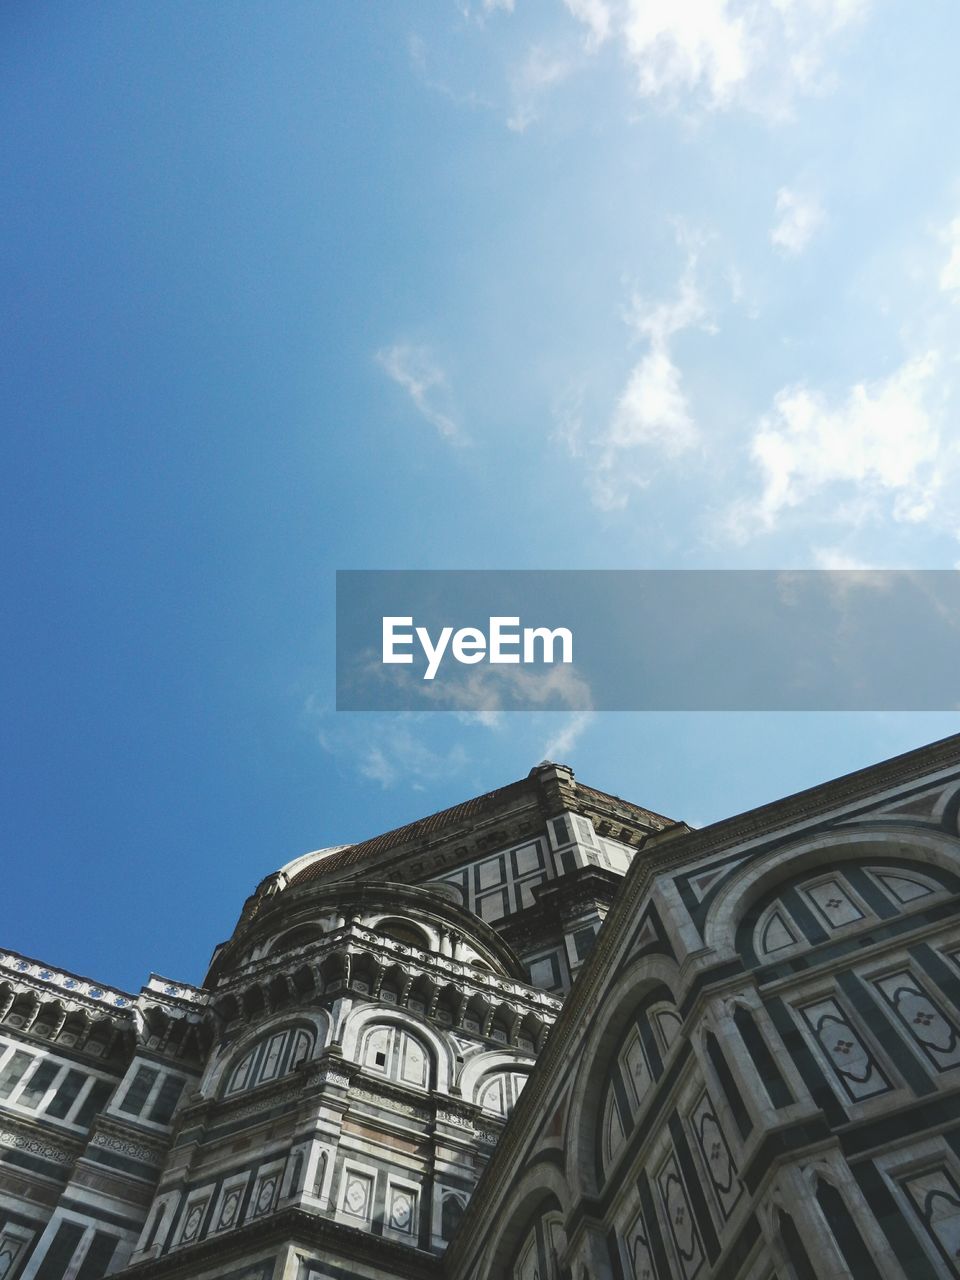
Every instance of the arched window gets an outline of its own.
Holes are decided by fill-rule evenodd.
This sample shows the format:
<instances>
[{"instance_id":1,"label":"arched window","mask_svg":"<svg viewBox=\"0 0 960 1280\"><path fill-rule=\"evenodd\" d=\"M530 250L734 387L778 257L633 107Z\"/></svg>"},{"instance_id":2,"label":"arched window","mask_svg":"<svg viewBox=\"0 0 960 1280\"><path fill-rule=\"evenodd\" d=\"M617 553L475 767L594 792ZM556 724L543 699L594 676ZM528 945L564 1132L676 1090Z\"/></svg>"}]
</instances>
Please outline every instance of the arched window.
<instances>
[{"instance_id":1,"label":"arched window","mask_svg":"<svg viewBox=\"0 0 960 1280\"><path fill-rule=\"evenodd\" d=\"M457 1196L451 1194L444 1197L441 1209L441 1236L444 1241L448 1242L452 1240L464 1213L464 1204Z\"/></svg>"},{"instance_id":2,"label":"arched window","mask_svg":"<svg viewBox=\"0 0 960 1280\"><path fill-rule=\"evenodd\" d=\"M364 1031L360 1046L359 1061L364 1068L392 1080L424 1089L429 1086L431 1061L429 1052L424 1044L415 1036L397 1025L379 1024Z\"/></svg>"},{"instance_id":3,"label":"arched window","mask_svg":"<svg viewBox=\"0 0 960 1280\"><path fill-rule=\"evenodd\" d=\"M314 1030L301 1027L288 1027L263 1037L243 1056L229 1074L224 1096L229 1097L289 1074L302 1062L312 1056L316 1037Z\"/></svg>"},{"instance_id":4,"label":"arched window","mask_svg":"<svg viewBox=\"0 0 960 1280\"><path fill-rule=\"evenodd\" d=\"M323 929L317 923L306 923L295 927L282 934L274 940L269 949L271 955L279 954L306 946L318 941L323 937Z\"/></svg>"},{"instance_id":5,"label":"arched window","mask_svg":"<svg viewBox=\"0 0 960 1280\"><path fill-rule=\"evenodd\" d=\"M422 950L430 950L430 941L425 931L405 920L399 919L387 919L379 922L371 927L373 931L403 944Z\"/></svg>"},{"instance_id":6,"label":"arched window","mask_svg":"<svg viewBox=\"0 0 960 1280\"><path fill-rule=\"evenodd\" d=\"M430 941L426 933L415 924L411 924L404 920L380 920L379 924L372 924L371 928L374 933L381 933L384 937L393 938L393 942L402 942L404 946L415 947L420 951L430 951Z\"/></svg>"},{"instance_id":7,"label":"arched window","mask_svg":"<svg viewBox=\"0 0 960 1280\"><path fill-rule=\"evenodd\" d=\"M511 1112L527 1080L526 1074L506 1071L489 1074L481 1078L477 1092L477 1102L486 1113L505 1119Z\"/></svg>"}]
</instances>

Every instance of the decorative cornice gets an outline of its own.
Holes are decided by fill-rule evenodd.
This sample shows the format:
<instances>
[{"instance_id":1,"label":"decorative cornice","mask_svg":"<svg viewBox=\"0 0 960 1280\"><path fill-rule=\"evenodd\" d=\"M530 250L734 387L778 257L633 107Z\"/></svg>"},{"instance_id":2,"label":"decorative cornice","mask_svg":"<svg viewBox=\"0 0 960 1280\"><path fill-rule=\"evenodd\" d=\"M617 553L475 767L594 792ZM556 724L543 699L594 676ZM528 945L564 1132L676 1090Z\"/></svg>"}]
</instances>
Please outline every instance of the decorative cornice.
<instances>
[{"instance_id":1,"label":"decorative cornice","mask_svg":"<svg viewBox=\"0 0 960 1280\"><path fill-rule=\"evenodd\" d=\"M0 1121L0 1146L48 1160L57 1164L73 1164L82 1152L83 1142L70 1135L58 1133L53 1134L47 1126L39 1122L33 1123L6 1111Z\"/></svg>"},{"instance_id":2,"label":"decorative cornice","mask_svg":"<svg viewBox=\"0 0 960 1280\"><path fill-rule=\"evenodd\" d=\"M406 1280L442 1280L441 1258L396 1241L345 1225L301 1209L289 1208L243 1226L232 1232L137 1263L120 1272L118 1276L149 1280L159 1277L194 1277L206 1268L238 1260L247 1261L255 1253L273 1246L292 1244L325 1251L316 1261L332 1261L335 1257L364 1263L377 1271L383 1271Z\"/></svg>"},{"instance_id":3,"label":"decorative cornice","mask_svg":"<svg viewBox=\"0 0 960 1280\"><path fill-rule=\"evenodd\" d=\"M354 921L365 912L377 912L387 908L392 914L405 909L411 916L430 920L440 931L466 937L485 959L509 979L523 980L524 970L518 958L496 930L469 910L452 902L431 886L379 880L311 882L276 893L264 899L255 917L242 917L230 940L219 947L205 981L207 991L218 994L225 988L224 977L230 980L232 959L252 945L298 923L300 918L321 914L340 915L346 922ZM249 972L251 965L244 965L241 973ZM266 963L276 963L269 956Z\"/></svg>"},{"instance_id":4,"label":"decorative cornice","mask_svg":"<svg viewBox=\"0 0 960 1280\"><path fill-rule=\"evenodd\" d=\"M101 1112L96 1121L95 1128L88 1145L130 1157L150 1165L159 1166L163 1164L169 1151L170 1141L168 1136L148 1134L128 1123Z\"/></svg>"},{"instance_id":5,"label":"decorative cornice","mask_svg":"<svg viewBox=\"0 0 960 1280\"><path fill-rule=\"evenodd\" d=\"M149 1165L160 1167L163 1163L165 1153L139 1142L107 1132L96 1132L90 1140L89 1146L101 1148L111 1153L133 1159Z\"/></svg>"},{"instance_id":6,"label":"decorative cornice","mask_svg":"<svg viewBox=\"0 0 960 1280\"><path fill-rule=\"evenodd\" d=\"M217 989L216 997L221 1016L228 1017L229 1001L242 1006L244 993L256 988L267 991L275 978L283 978L303 967L316 969L333 956L349 956L353 962L363 955L369 955L383 970L398 967L411 982L425 977L438 989L453 987L467 1002L479 997L488 1007L504 1005L537 1017L542 1025L551 1026L563 1004L558 998L513 978L504 978L478 970L470 964L406 945L353 922L305 946L247 968ZM284 1007L292 1013L298 1008L309 1008L325 997L345 994L362 1001L378 1002L376 993L345 985L341 987L307 990L298 1001L290 1000ZM424 1014L415 1015L445 1031L457 1030L464 1035L475 1035ZM480 1036L478 1043L501 1043ZM385 1008L404 1008L381 1001Z\"/></svg>"},{"instance_id":7,"label":"decorative cornice","mask_svg":"<svg viewBox=\"0 0 960 1280\"><path fill-rule=\"evenodd\" d=\"M6 979L43 993L44 997L78 1002L77 1008L87 1004L112 1012L127 1010L135 1004L136 997L119 989L112 988L68 972L59 970L14 952L0 952L0 980Z\"/></svg>"},{"instance_id":8,"label":"decorative cornice","mask_svg":"<svg viewBox=\"0 0 960 1280\"><path fill-rule=\"evenodd\" d=\"M48 965L38 960L8 951L1 951L0 956L0 983L7 982L19 992L32 992L43 1002L58 1003L69 1012L96 1012L98 1017L108 1017L118 1025L128 1025L135 1030L138 1015L146 1007L160 1007L167 1016L199 1021L198 1007L206 1004L209 998L207 993L186 984L174 984L153 974L148 984L136 995Z\"/></svg>"},{"instance_id":9,"label":"decorative cornice","mask_svg":"<svg viewBox=\"0 0 960 1280\"><path fill-rule=\"evenodd\" d=\"M139 997L140 1001L149 1000L164 1006L178 1007L185 1010L194 1007L205 1008L209 1002L209 992L186 983L176 981L151 973L147 982L141 989Z\"/></svg>"}]
</instances>

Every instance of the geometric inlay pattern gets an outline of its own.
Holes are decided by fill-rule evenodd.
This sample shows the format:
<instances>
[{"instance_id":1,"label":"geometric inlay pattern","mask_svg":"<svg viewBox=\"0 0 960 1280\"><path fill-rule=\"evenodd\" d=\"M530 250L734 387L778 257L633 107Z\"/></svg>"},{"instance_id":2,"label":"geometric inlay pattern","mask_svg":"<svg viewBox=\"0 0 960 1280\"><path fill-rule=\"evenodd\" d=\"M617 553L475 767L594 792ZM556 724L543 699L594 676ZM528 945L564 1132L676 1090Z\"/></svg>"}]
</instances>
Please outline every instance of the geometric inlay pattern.
<instances>
[{"instance_id":1,"label":"geometric inlay pattern","mask_svg":"<svg viewBox=\"0 0 960 1280\"><path fill-rule=\"evenodd\" d=\"M691 1280L700 1271L705 1259L700 1237L691 1208L686 1189L679 1172L676 1158L672 1153L657 1174L657 1183L664 1214L685 1280Z\"/></svg>"},{"instance_id":2,"label":"geometric inlay pattern","mask_svg":"<svg viewBox=\"0 0 960 1280\"><path fill-rule=\"evenodd\" d=\"M960 1065L960 1032L955 1024L931 998L918 980L908 971L902 971L875 981L875 985L910 1037L920 1048L937 1071L943 1071Z\"/></svg>"},{"instance_id":3,"label":"geometric inlay pattern","mask_svg":"<svg viewBox=\"0 0 960 1280\"><path fill-rule=\"evenodd\" d=\"M690 1116L690 1121L719 1206L724 1218L728 1218L742 1193L742 1186L737 1175L736 1165L728 1146L708 1094L704 1092L698 1100Z\"/></svg>"},{"instance_id":4,"label":"geometric inlay pattern","mask_svg":"<svg viewBox=\"0 0 960 1280\"><path fill-rule=\"evenodd\" d=\"M659 1280L650 1249L648 1234L642 1214L638 1213L626 1233L624 1245L630 1270L630 1280Z\"/></svg>"},{"instance_id":5,"label":"geometric inlay pattern","mask_svg":"<svg viewBox=\"0 0 960 1280\"><path fill-rule=\"evenodd\" d=\"M856 1102L888 1092L892 1088L876 1060L852 1025L850 1019L836 1000L831 998L803 1007L800 1012L834 1070L835 1075L850 1101Z\"/></svg>"},{"instance_id":6,"label":"geometric inlay pattern","mask_svg":"<svg viewBox=\"0 0 960 1280\"><path fill-rule=\"evenodd\" d=\"M927 1234L954 1276L960 1276L960 1187L950 1170L939 1168L908 1178L902 1184L916 1210Z\"/></svg>"}]
</instances>

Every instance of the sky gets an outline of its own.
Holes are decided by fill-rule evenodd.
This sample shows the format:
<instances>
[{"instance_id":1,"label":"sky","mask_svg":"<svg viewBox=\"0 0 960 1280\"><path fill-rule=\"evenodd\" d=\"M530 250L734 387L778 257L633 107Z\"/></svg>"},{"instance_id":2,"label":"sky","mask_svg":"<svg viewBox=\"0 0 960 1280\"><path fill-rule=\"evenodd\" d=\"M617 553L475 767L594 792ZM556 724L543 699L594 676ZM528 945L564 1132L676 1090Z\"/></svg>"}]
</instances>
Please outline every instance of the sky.
<instances>
[{"instance_id":1,"label":"sky","mask_svg":"<svg viewBox=\"0 0 960 1280\"><path fill-rule=\"evenodd\" d=\"M2 630L0 816L7 906L0 946L132 990L153 972L195 983L260 878L309 849L365 838L522 776L544 757L569 762L584 781L694 825L705 824L960 730L959 714L377 714L334 711L334 574L337 569L944 568L960 565L960 156L956 143L960 10L942 0L424 0L416 5L245 1L67 4L9 0L0 11L0 357Z\"/></svg>"}]
</instances>

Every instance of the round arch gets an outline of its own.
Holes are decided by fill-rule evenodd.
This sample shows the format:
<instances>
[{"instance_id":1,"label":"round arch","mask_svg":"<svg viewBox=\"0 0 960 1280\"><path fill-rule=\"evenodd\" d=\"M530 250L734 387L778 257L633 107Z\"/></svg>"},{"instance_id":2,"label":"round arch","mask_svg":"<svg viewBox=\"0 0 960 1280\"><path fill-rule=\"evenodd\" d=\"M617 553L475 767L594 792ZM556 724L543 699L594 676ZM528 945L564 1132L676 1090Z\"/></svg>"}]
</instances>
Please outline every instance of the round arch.
<instances>
[{"instance_id":1,"label":"round arch","mask_svg":"<svg viewBox=\"0 0 960 1280\"><path fill-rule=\"evenodd\" d=\"M565 1123L567 1160L566 1177L570 1187L577 1197L598 1195L601 1190L597 1176L596 1148L606 1090L596 1085L597 1077L606 1080L609 1066L627 1031L632 1015L643 999L659 988L666 987L675 1003L679 986L679 976L676 963L662 956L637 957L622 970L597 1012L591 1031L579 1049L580 1064L570 1092L571 1102Z\"/></svg>"},{"instance_id":2,"label":"round arch","mask_svg":"<svg viewBox=\"0 0 960 1280\"><path fill-rule=\"evenodd\" d=\"M903 825L880 830L854 827L837 829L781 846L736 871L719 890L708 911L704 927L704 941L719 957L732 958L736 953L736 933L739 920L758 899L776 888L779 883L794 879L805 872L815 872L832 863L876 858L893 858L905 866L917 861L919 872L934 866L960 876L960 840L943 832L920 830L912 826Z\"/></svg>"},{"instance_id":3,"label":"round arch","mask_svg":"<svg viewBox=\"0 0 960 1280\"><path fill-rule=\"evenodd\" d=\"M292 926L271 939L266 948L266 954L272 957L285 951L309 945L314 942L322 940L325 931L319 923L311 922L304 922Z\"/></svg>"},{"instance_id":4,"label":"round arch","mask_svg":"<svg viewBox=\"0 0 960 1280\"><path fill-rule=\"evenodd\" d=\"M500 1050L482 1052L469 1057L460 1071L457 1081L464 1099L473 1102L484 1077L502 1071L508 1071L520 1074L529 1074L536 1062L532 1057Z\"/></svg>"},{"instance_id":5,"label":"round arch","mask_svg":"<svg viewBox=\"0 0 960 1280\"><path fill-rule=\"evenodd\" d=\"M394 915L383 915L368 917L364 922L364 927L388 937L403 944L425 951L439 951L439 940L435 929L419 922L415 922L405 917Z\"/></svg>"},{"instance_id":6,"label":"round arch","mask_svg":"<svg viewBox=\"0 0 960 1280\"><path fill-rule=\"evenodd\" d=\"M217 1096L221 1090L226 1073L242 1060L243 1056L261 1040L278 1031L300 1027L311 1031L315 1037L311 1057L315 1059L329 1041L330 1021L324 1010L319 1010L287 1011L259 1021L255 1027L246 1032L215 1055L213 1061L201 1081L199 1088L200 1095L207 1098Z\"/></svg>"},{"instance_id":7,"label":"round arch","mask_svg":"<svg viewBox=\"0 0 960 1280\"><path fill-rule=\"evenodd\" d=\"M561 1169L552 1161L540 1160L527 1167L519 1182L510 1189L509 1204L499 1204L499 1224L495 1240L487 1239L485 1251L476 1271L476 1280L501 1280L511 1276L515 1257L532 1225L537 1218L556 1211L565 1223L575 1202L572 1198Z\"/></svg>"},{"instance_id":8,"label":"round arch","mask_svg":"<svg viewBox=\"0 0 960 1280\"><path fill-rule=\"evenodd\" d=\"M455 1055L452 1047L429 1026L403 1011L381 1006L364 1006L347 1012L341 1027L340 1041L344 1057L355 1062L362 1032L371 1025L381 1025L398 1027L412 1034L428 1048L433 1059L436 1071L435 1088L442 1092L449 1092L455 1067Z\"/></svg>"}]
</instances>

